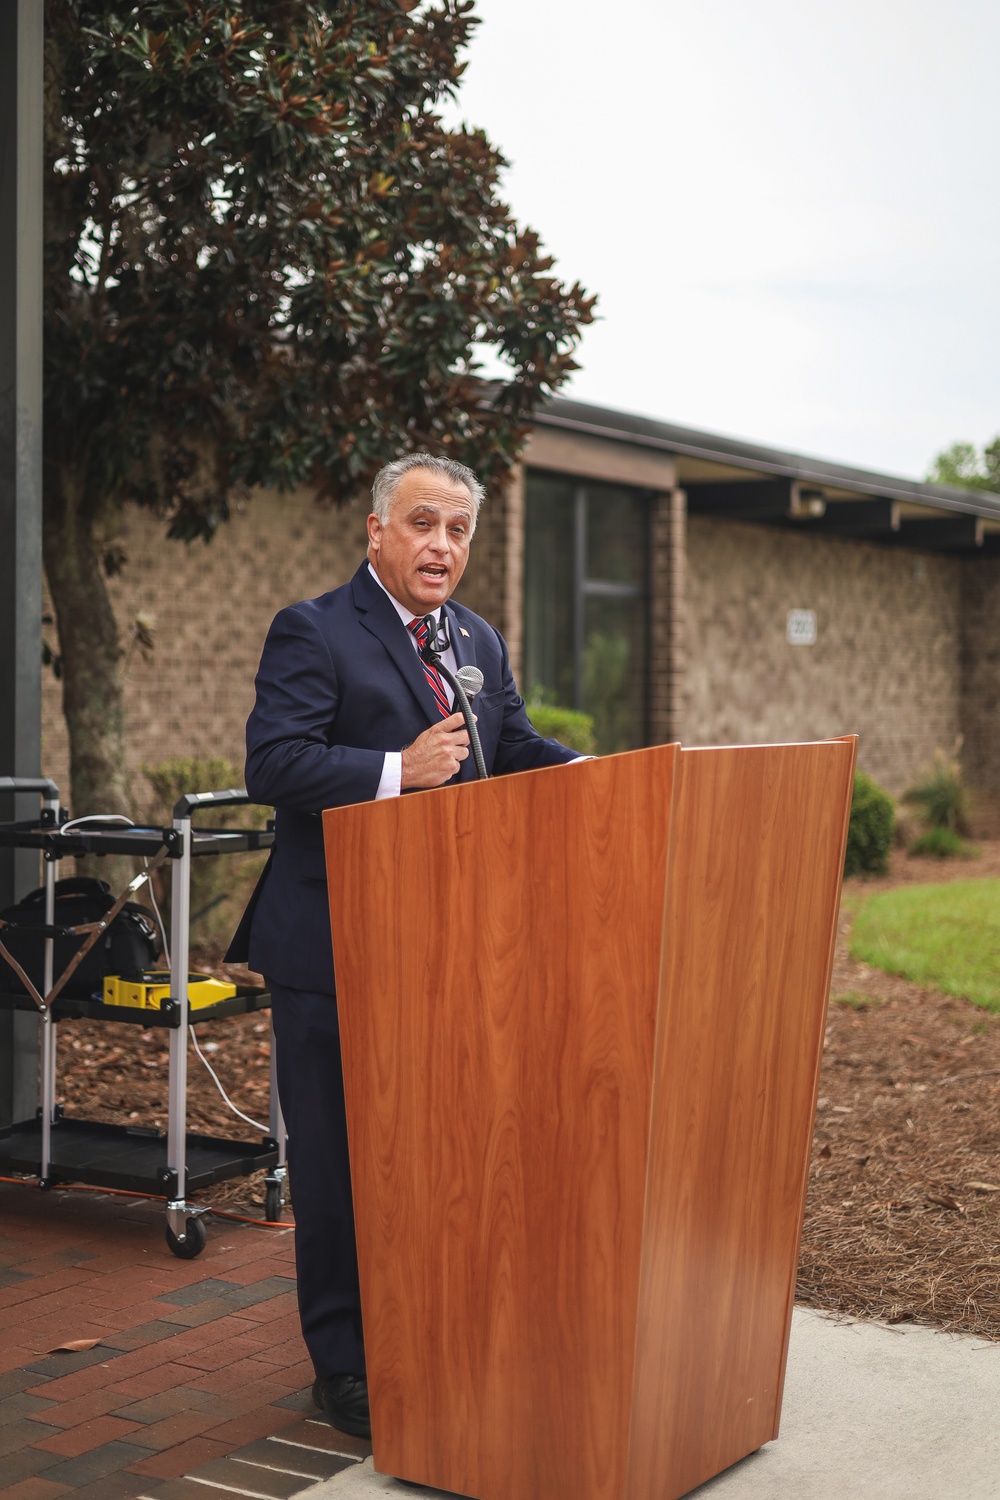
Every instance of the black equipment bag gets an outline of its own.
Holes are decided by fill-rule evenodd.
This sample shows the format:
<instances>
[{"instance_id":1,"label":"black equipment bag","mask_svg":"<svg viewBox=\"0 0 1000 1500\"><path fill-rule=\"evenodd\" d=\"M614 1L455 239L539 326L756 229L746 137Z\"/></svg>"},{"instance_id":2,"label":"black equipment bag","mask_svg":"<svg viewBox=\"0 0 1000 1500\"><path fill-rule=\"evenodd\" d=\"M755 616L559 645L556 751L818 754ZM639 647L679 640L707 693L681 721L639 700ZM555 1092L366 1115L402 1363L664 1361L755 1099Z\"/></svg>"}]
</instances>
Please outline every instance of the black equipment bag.
<instances>
[{"instance_id":1,"label":"black equipment bag","mask_svg":"<svg viewBox=\"0 0 1000 1500\"><path fill-rule=\"evenodd\" d=\"M104 977L112 973L132 980L154 966L161 950L160 934L152 911L130 900L86 955L61 992L70 997L85 998L102 991ZM33 981L40 993L44 993L43 983L45 911L45 890L41 887L0 913L0 918L12 926L0 928L0 940ZM116 901L106 880L84 877L57 880L55 887L54 927L66 928L100 920ZM54 944L53 981L57 980L87 935L56 936ZM25 994L25 988L17 974L0 954L0 990Z\"/></svg>"}]
</instances>

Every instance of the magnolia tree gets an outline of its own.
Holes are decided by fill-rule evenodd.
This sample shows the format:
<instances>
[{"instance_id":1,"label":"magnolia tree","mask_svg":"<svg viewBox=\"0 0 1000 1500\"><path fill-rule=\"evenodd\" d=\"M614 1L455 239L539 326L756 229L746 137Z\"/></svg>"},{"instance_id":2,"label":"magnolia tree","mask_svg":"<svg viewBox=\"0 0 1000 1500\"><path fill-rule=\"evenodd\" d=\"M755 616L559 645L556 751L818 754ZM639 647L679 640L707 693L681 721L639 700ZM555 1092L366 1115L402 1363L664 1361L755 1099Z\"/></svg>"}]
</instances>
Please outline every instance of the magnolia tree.
<instances>
[{"instance_id":1,"label":"magnolia tree","mask_svg":"<svg viewBox=\"0 0 1000 1500\"><path fill-rule=\"evenodd\" d=\"M118 538L125 506L152 510L172 539L212 538L235 498L262 486L310 486L320 501L335 502L360 492L383 462L407 448L450 454L496 480L517 456L535 403L565 380L593 299L556 279L534 233L517 225L497 194L502 158L480 131L445 129L437 109L462 74L460 55L476 22L471 0L364 0L342 5L289 0L171 0L135 5L113 0L52 0L46 4L45 565L56 615L75 812L126 810L121 639L105 581L127 563ZM493 348L511 374L485 398L474 357L476 345Z\"/></svg>"}]
</instances>

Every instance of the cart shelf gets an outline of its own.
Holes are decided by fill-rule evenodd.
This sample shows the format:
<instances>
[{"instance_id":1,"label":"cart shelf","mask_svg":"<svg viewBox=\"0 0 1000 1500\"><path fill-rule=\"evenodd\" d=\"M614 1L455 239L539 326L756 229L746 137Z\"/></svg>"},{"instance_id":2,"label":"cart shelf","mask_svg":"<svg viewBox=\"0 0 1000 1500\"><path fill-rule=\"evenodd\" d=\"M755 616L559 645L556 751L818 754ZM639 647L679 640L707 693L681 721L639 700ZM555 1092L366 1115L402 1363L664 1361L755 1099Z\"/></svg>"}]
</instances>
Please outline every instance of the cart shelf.
<instances>
[{"instance_id":1,"label":"cart shelf","mask_svg":"<svg viewBox=\"0 0 1000 1500\"><path fill-rule=\"evenodd\" d=\"M168 1199L173 1195L166 1134L153 1129L63 1117L52 1123L51 1154L46 1186L81 1181L90 1185L151 1194ZM258 1144L192 1133L186 1135L186 1187L190 1191L277 1165L279 1157L277 1142L267 1137ZM0 1132L0 1172L41 1173L42 1129L40 1120L19 1123Z\"/></svg>"},{"instance_id":2,"label":"cart shelf","mask_svg":"<svg viewBox=\"0 0 1000 1500\"><path fill-rule=\"evenodd\" d=\"M95 997L58 997L52 1007L53 1022L75 1019L88 1019L137 1025L144 1030L156 1028L171 1028L177 1025L176 1012L166 1009L110 1005ZM269 1009L271 1001L269 992L258 987L238 986L236 996L194 1009L188 1005L188 1025ZM18 1010L36 1013L36 1007L32 999L24 993L4 992L0 994L0 1010Z\"/></svg>"},{"instance_id":3,"label":"cart shelf","mask_svg":"<svg viewBox=\"0 0 1000 1500\"><path fill-rule=\"evenodd\" d=\"M94 822L64 830L58 825L47 825L36 819L32 822L8 823L0 825L0 847L41 850L49 859L108 855L153 856L165 846L179 857L181 852L181 835L176 828ZM193 857L256 851L271 847L274 836L270 829L242 830L200 828L191 830L191 853Z\"/></svg>"}]
</instances>

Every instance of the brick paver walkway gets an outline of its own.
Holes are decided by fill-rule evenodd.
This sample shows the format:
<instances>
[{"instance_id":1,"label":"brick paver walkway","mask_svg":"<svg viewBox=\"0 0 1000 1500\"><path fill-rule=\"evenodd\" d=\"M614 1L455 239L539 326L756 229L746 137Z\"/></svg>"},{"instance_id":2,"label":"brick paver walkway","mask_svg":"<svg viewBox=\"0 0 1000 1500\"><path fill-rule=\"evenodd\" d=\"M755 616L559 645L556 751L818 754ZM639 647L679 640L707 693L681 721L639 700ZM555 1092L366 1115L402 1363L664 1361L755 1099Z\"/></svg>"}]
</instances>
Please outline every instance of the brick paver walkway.
<instances>
[{"instance_id":1,"label":"brick paver walkway","mask_svg":"<svg viewBox=\"0 0 1000 1500\"><path fill-rule=\"evenodd\" d=\"M234 1493L285 1500L367 1456L371 1446L341 1435L317 1418L308 1394L313 1372L297 1327L292 1232L209 1220L207 1249L195 1261L180 1261L165 1247L163 1207L145 1200L0 1183L0 1500L139 1500L233 1500ZM99 1338L96 1348L83 1353L46 1353L66 1341Z\"/></svg>"}]
</instances>

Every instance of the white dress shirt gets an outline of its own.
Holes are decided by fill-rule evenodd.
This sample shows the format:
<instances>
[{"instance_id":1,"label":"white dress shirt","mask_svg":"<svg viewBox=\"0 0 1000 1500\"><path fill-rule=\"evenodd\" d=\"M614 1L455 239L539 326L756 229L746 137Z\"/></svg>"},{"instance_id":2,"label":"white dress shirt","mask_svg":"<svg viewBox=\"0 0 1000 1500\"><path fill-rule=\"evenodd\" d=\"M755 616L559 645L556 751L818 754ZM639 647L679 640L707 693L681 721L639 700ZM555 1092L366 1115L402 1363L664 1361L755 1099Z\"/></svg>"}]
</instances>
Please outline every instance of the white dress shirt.
<instances>
[{"instance_id":1,"label":"white dress shirt","mask_svg":"<svg viewBox=\"0 0 1000 1500\"><path fill-rule=\"evenodd\" d=\"M385 752L383 768L375 800L401 795L402 752ZM387 590L369 561L368 567L373 579L388 597L406 630L414 651L419 655L419 650L415 636L409 629L410 622L415 618L414 612L403 605ZM447 649L440 653L442 664L453 673L457 673L458 665L450 640ZM442 676L442 684L450 705L454 704L454 692L449 682ZM428 612L439 624L441 606Z\"/></svg>"}]
</instances>

